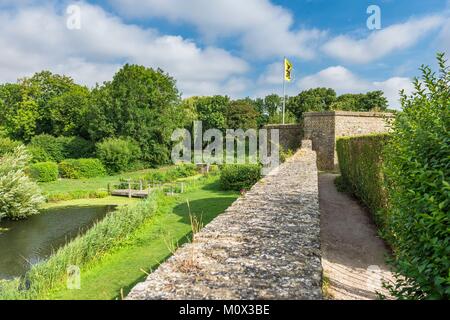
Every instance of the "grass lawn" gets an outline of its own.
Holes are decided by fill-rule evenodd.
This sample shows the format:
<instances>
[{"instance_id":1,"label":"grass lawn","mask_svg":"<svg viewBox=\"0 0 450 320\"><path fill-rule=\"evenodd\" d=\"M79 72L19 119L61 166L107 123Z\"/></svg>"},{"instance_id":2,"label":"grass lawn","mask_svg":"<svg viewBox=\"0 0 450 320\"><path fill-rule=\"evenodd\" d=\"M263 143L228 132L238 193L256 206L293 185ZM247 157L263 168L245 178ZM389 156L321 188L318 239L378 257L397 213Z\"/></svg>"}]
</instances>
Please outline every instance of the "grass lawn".
<instances>
[{"instance_id":1,"label":"grass lawn","mask_svg":"<svg viewBox=\"0 0 450 320\"><path fill-rule=\"evenodd\" d=\"M207 184L198 189L173 198L165 197L164 203L160 204L157 214L132 235L126 245L115 250L94 264L86 266L81 273L81 290L69 290L64 287L58 288L43 298L50 299L81 300L101 299L105 300L120 299L122 292L125 296L135 284L145 279L146 275L156 268L171 255L170 243L182 243L188 241L191 234L191 227L187 200L189 201L191 213L202 217L203 225L208 223L232 204L239 195L235 192L224 192L219 190L218 180Z\"/></svg>"},{"instance_id":2,"label":"grass lawn","mask_svg":"<svg viewBox=\"0 0 450 320\"><path fill-rule=\"evenodd\" d=\"M71 207L75 206L80 207L86 206L90 207L95 206L105 206L109 205L118 206L127 205L135 203L141 199L134 198L130 199L126 197L119 197L109 196L109 197L97 199L81 199L62 201L57 202L53 203L46 203L41 206L41 209L49 209L56 208Z\"/></svg>"},{"instance_id":3,"label":"grass lawn","mask_svg":"<svg viewBox=\"0 0 450 320\"><path fill-rule=\"evenodd\" d=\"M50 195L52 194L69 192L81 190L84 191L91 191L106 190L109 182L112 185L118 183L122 179L138 179L143 176L153 171L164 171L171 167L169 166L156 169L150 169L121 174L113 176L109 176L86 179L73 180L71 179L60 179L56 181L52 182L44 183L38 183L43 192Z\"/></svg>"}]
</instances>

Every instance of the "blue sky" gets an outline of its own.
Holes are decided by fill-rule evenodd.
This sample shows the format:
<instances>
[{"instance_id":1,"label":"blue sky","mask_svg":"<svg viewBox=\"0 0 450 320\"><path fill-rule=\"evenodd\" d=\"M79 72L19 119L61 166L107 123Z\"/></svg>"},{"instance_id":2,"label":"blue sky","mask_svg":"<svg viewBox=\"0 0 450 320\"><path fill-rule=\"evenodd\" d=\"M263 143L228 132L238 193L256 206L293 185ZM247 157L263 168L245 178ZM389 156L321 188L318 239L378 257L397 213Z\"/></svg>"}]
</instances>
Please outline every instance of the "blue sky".
<instances>
[{"instance_id":1,"label":"blue sky","mask_svg":"<svg viewBox=\"0 0 450 320\"><path fill-rule=\"evenodd\" d=\"M435 65L435 54L439 51L450 52L450 1L446 0L343 0L339 1L317 0L88 0L81 1L29 0L1 0L0 5L0 72L0 82L10 82L44 69L72 76L76 81L90 86L109 80L121 65L127 62L162 68L177 79L179 88L185 97L195 95L227 94L233 97L261 96L282 91L282 60L285 55L294 63L294 80L287 87L288 94L296 94L302 90L319 86L333 87L339 94L384 90L392 107L398 107L398 91L402 89L411 90L410 78L418 75L418 67L422 64ZM381 29L372 31L365 26L369 15L366 11L369 5L378 5L381 10ZM68 20L80 22L79 28L67 27ZM66 12L70 5L76 5L76 11Z\"/></svg>"}]
</instances>

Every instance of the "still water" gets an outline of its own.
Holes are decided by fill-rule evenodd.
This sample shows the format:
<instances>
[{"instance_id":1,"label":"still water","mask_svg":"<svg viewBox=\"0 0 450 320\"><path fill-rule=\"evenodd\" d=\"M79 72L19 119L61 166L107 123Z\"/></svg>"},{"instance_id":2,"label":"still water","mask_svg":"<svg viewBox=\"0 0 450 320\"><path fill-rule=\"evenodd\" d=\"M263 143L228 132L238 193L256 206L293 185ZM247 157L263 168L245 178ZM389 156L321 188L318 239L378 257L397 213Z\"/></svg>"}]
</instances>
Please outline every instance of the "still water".
<instances>
[{"instance_id":1,"label":"still water","mask_svg":"<svg viewBox=\"0 0 450 320\"><path fill-rule=\"evenodd\" d=\"M115 206L98 206L94 207L68 207L45 210L42 214L32 216L25 220L17 221L2 220L0 223L0 279L10 279L24 274L29 270L31 266L48 258L53 252L67 243L79 234L86 231L96 222L100 220L109 212L114 210Z\"/></svg>"}]
</instances>

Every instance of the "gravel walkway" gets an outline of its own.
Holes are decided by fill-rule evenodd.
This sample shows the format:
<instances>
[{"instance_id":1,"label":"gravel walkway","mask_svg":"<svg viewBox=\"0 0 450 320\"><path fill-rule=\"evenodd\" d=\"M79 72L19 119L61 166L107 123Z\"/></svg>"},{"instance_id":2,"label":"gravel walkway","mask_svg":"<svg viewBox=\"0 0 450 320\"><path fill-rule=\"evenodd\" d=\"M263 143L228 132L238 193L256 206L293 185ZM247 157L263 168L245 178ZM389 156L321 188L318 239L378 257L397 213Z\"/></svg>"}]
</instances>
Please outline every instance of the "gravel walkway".
<instances>
[{"instance_id":1,"label":"gravel walkway","mask_svg":"<svg viewBox=\"0 0 450 320\"><path fill-rule=\"evenodd\" d=\"M379 298L375 292L388 293L382 288L381 279L391 280L392 276L385 262L385 258L389 251L382 240L378 236L376 227L372 221L370 215L357 201L347 194L338 192L334 184L335 174L324 173L319 176L319 186L321 218L322 263L324 270L324 276L327 283L326 288L327 298L339 300L370 300Z\"/></svg>"}]
</instances>

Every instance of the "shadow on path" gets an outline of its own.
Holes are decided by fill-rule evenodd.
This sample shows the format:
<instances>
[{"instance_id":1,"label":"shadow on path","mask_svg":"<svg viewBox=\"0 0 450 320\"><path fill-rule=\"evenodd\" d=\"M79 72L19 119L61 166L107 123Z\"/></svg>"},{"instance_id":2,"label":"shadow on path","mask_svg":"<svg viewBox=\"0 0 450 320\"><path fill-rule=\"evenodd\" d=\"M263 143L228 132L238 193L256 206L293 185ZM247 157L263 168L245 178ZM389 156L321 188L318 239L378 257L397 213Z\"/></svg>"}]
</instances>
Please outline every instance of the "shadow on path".
<instances>
[{"instance_id":1,"label":"shadow on path","mask_svg":"<svg viewBox=\"0 0 450 320\"><path fill-rule=\"evenodd\" d=\"M319 175L319 185L321 221L322 263L325 276L329 282L327 289L328 298L340 300L363 299L377 299L377 292L388 294L382 287L382 279L391 280L391 275L385 261L389 251L382 239L378 236L376 227L371 218L370 213L348 194L338 192L334 184L334 179L339 175L327 173Z\"/></svg>"}]
</instances>

